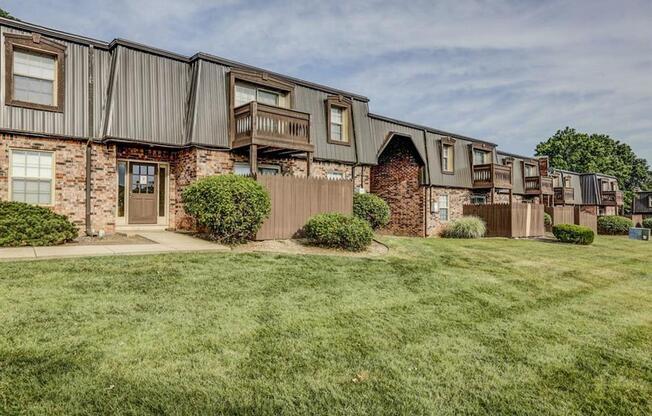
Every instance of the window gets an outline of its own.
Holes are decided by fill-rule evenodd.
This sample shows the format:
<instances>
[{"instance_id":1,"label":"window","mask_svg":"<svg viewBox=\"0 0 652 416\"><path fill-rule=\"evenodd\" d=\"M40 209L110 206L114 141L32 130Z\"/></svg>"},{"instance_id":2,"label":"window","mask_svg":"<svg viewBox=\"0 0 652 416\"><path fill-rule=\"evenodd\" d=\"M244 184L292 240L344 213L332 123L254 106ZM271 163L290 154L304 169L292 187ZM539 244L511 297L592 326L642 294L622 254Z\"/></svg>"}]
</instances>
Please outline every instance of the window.
<instances>
[{"instance_id":1,"label":"window","mask_svg":"<svg viewBox=\"0 0 652 416\"><path fill-rule=\"evenodd\" d=\"M613 181L612 183L611 181L611 190L613 191L617 191L618 189L617 182Z\"/></svg>"},{"instance_id":2,"label":"window","mask_svg":"<svg viewBox=\"0 0 652 416\"><path fill-rule=\"evenodd\" d=\"M327 172L327 179L334 180L340 180L344 179L344 174L341 172Z\"/></svg>"},{"instance_id":3,"label":"window","mask_svg":"<svg viewBox=\"0 0 652 416\"><path fill-rule=\"evenodd\" d=\"M158 209L158 213L159 217L166 217L166 195L167 167L159 165L159 182Z\"/></svg>"},{"instance_id":4,"label":"window","mask_svg":"<svg viewBox=\"0 0 652 416\"><path fill-rule=\"evenodd\" d=\"M473 161L474 165L478 165L490 163L491 152L490 152L483 150L478 149L474 149L473 152Z\"/></svg>"},{"instance_id":5,"label":"window","mask_svg":"<svg viewBox=\"0 0 652 416\"><path fill-rule=\"evenodd\" d=\"M132 171L131 186L131 193L136 194L154 194L155 190L155 165L149 165L132 163L131 166Z\"/></svg>"},{"instance_id":6,"label":"window","mask_svg":"<svg viewBox=\"0 0 652 416\"><path fill-rule=\"evenodd\" d=\"M52 205L53 200L52 195L54 158L53 153L48 152L21 150L11 150L11 199L14 201L45 205Z\"/></svg>"},{"instance_id":7,"label":"window","mask_svg":"<svg viewBox=\"0 0 652 416\"><path fill-rule=\"evenodd\" d=\"M117 216L121 218L125 216L125 201L126 179L126 162L120 161L118 164L118 209Z\"/></svg>"},{"instance_id":8,"label":"window","mask_svg":"<svg viewBox=\"0 0 652 416\"><path fill-rule=\"evenodd\" d=\"M652 195L648 196L648 207L651 208L652 208Z\"/></svg>"},{"instance_id":9,"label":"window","mask_svg":"<svg viewBox=\"0 0 652 416\"><path fill-rule=\"evenodd\" d=\"M452 173L454 170L454 152L452 144L442 144L442 168L444 172L448 172Z\"/></svg>"},{"instance_id":10,"label":"window","mask_svg":"<svg viewBox=\"0 0 652 416\"><path fill-rule=\"evenodd\" d=\"M563 179L564 187L570 188L571 186L571 178L568 176L564 176Z\"/></svg>"},{"instance_id":11,"label":"window","mask_svg":"<svg viewBox=\"0 0 652 416\"><path fill-rule=\"evenodd\" d=\"M472 195L471 198L471 204L476 205L482 205L486 204L487 197L485 196L487 195Z\"/></svg>"},{"instance_id":12,"label":"window","mask_svg":"<svg viewBox=\"0 0 652 416\"><path fill-rule=\"evenodd\" d=\"M38 35L27 35L5 34L5 69L7 76L7 84L5 100L7 105L25 107L49 111L63 112L64 90L64 83L63 74L65 51L65 46L42 38Z\"/></svg>"},{"instance_id":13,"label":"window","mask_svg":"<svg viewBox=\"0 0 652 416\"><path fill-rule=\"evenodd\" d=\"M277 92L261 89L255 86L246 84L236 84L235 89L235 108L253 101L256 101L263 104L274 106L279 106L280 100L280 94Z\"/></svg>"},{"instance_id":14,"label":"window","mask_svg":"<svg viewBox=\"0 0 652 416\"><path fill-rule=\"evenodd\" d=\"M277 175L281 173L281 167L278 165L259 165L257 170L259 174L272 175ZM251 175L250 166L248 162L236 162L234 165L234 174L243 176L247 176Z\"/></svg>"},{"instance_id":15,"label":"window","mask_svg":"<svg viewBox=\"0 0 652 416\"><path fill-rule=\"evenodd\" d=\"M352 136L351 109L352 103L350 99L339 96L330 96L326 101L327 116L328 142L333 144L350 145Z\"/></svg>"},{"instance_id":16,"label":"window","mask_svg":"<svg viewBox=\"0 0 652 416\"><path fill-rule=\"evenodd\" d=\"M444 222L449 220L449 209L448 204L449 200L448 199L448 195L442 195L438 197L439 213L439 217L440 221Z\"/></svg>"},{"instance_id":17,"label":"window","mask_svg":"<svg viewBox=\"0 0 652 416\"><path fill-rule=\"evenodd\" d=\"M531 177L538 176L537 167L536 165L529 164L525 164L525 176L527 177Z\"/></svg>"}]
</instances>

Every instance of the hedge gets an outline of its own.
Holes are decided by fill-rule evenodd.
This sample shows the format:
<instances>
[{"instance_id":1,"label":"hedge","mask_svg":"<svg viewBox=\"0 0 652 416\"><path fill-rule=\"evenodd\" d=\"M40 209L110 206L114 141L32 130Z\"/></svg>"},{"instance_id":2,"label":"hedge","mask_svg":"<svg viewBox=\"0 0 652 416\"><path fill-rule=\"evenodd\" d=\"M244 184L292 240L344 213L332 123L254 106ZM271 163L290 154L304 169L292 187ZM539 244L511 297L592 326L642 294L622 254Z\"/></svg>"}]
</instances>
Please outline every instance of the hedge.
<instances>
[{"instance_id":1,"label":"hedge","mask_svg":"<svg viewBox=\"0 0 652 416\"><path fill-rule=\"evenodd\" d=\"M373 236L373 231L370 225L365 221L353 216L348 216L338 213L323 213L312 217L306 224L304 228L305 234L309 241L313 244L320 246L332 248L339 248L351 251L362 251L371 244Z\"/></svg>"},{"instance_id":2,"label":"hedge","mask_svg":"<svg viewBox=\"0 0 652 416\"><path fill-rule=\"evenodd\" d=\"M584 245L589 245L593 243L595 235L592 229L584 226L569 224L561 224L553 226L553 234L560 242Z\"/></svg>"},{"instance_id":3,"label":"hedge","mask_svg":"<svg viewBox=\"0 0 652 416\"><path fill-rule=\"evenodd\" d=\"M240 243L253 238L271 212L271 203L270 198L266 190L252 178L230 174L201 178L190 185L181 193L185 211L196 220L197 224L207 229L211 238L229 244Z\"/></svg>"},{"instance_id":4,"label":"hedge","mask_svg":"<svg viewBox=\"0 0 652 416\"><path fill-rule=\"evenodd\" d=\"M20 202L0 202L0 246L5 247L28 246L39 246L58 245L72 240L78 236L78 231L74 224L68 220L66 216L57 214L47 208Z\"/></svg>"},{"instance_id":5,"label":"hedge","mask_svg":"<svg viewBox=\"0 0 652 416\"><path fill-rule=\"evenodd\" d=\"M613 215L599 217L597 221L598 229L598 234L615 235L627 235L629 232L629 228L633 227L633 221L629 218Z\"/></svg>"},{"instance_id":6,"label":"hedge","mask_svg":"<svg viewBox=\"0 0 652 416\"><path fill-rule=\"evenodd\" d=\"M642 223L643 228L647 228L652 229L652 217L651 217L643 220Z\"/></svg>"},{"instance_id":7,"label":"hedge","mask_svg":"<svg viewBox=\"0 0 652 416\"><path fill-rule=\"evenodd\" d=\"M390 217L390 209L388 204L382 199L376 195L365 193L363 194L355 194L353 200L353 213L355 216L368 222L373 229L376 230L385 226L389 223Z\"/></svg>"}]
</instances>

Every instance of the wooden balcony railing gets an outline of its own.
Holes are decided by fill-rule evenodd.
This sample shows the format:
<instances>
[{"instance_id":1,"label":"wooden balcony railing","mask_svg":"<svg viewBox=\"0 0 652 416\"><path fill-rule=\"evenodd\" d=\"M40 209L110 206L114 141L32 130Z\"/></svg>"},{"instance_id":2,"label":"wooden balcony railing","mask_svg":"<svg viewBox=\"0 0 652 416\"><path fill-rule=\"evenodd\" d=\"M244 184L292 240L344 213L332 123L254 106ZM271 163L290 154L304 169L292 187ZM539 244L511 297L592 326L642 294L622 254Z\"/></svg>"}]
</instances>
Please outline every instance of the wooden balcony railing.
<instances>
[{"instance_id":1,"label":"wooden balcony railing","mask_svg":"<svg viewBox=\"0 0 652 416\"><path fill-rule=\"evenodd\" d=\"M511 166L505 165L500 165L491 163L489 164L473 165L473 184L474 188L493 188L512 189L512 170Z\"/></svg>"},{"instance_id":2,"label":"wooden balcony railing","mask_svg":"<svg viewBox=\"0 0 652 416\"><path fill-rule=\"evenodd\" d=\"M310 143L310 114L283 108L271 106L255 102L251 102L234 109L234 134L233 149L254 144L282 149L287 149L310 152L314 151L314 145Z\"/></svg>"},{"instance_id":3,"label":"wooden balcony railing","mask_svg":"<svg viewBox=\"0 0 652 416\"><path fill-rule=\"evenodd\" d=\"M534 176L525 177L525 193L529 195L537 195L542 194L547 195L551 195L554 193L553 188L553 179L549 177Z\"/></svg>"},{"instance_id":4,"label":"wooden balcony railing","mask_svg":"<svg viewBox=\"0 0 652 416\"><path fill-rule=\"evenodd\" d=\"M602 191L601 193L602 201L602 205L615 206L622 206L624 203L623 191Z\"/></svg>"},{"instance_id":5,"label":"wooden balcony railing","mask_svg":"<svg viewBox=\"0 0 652 416\"><path fill-rule=\"evenodd\" d=\"M560 205L569 204L573 204L574 200L575 192L573 187L554 187L554 203Z\"/></svg>"}]
</instances>

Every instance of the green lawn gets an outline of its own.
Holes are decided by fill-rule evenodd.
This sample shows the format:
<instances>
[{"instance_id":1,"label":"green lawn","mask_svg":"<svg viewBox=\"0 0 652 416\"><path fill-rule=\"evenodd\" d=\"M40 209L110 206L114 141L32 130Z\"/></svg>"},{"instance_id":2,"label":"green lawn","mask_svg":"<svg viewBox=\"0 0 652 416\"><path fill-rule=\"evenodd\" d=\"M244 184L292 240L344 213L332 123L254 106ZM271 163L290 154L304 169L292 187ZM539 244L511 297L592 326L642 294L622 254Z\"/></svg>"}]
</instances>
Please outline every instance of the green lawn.
<instances>
[{"instance_id":1,"label":"green lawn","mask_svg":"<svg viewBox=\"0 0 652 416\"><path fill-rule=\"evenodd\" d=\"M652 414L652 244L617 238L598 238L593 246L579 247L544 242L491 239L476 241L386 238L392 254L377 259L259 254L212 254L117 257L31 262L0 263L0 414L388 414L606 414Z\"/></svg>"}]
</instances>

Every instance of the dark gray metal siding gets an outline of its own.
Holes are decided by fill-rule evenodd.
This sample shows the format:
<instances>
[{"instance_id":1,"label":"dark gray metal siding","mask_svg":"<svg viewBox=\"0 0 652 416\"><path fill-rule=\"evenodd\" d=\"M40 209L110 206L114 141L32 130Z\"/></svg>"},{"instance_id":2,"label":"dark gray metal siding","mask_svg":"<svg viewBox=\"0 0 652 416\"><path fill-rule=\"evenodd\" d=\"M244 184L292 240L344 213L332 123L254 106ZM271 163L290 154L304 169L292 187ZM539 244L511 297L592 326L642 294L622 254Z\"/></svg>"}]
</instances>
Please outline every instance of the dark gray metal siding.
<instances>
[{"instance_id":1,"label":"dark gray metal siding","mask_svg":"<svg viewBox=\"0 0 652 416\"><path fill-rule=\"evenodd\" d=\"M311 118L311 124L310 129L311 141L315 146L314 158L319 159L339 161L352 163L356 162L355 149L353 145L349 146L335 144L331 144L327 142L326 110L325 101L330 94L298 85L294 88L293 109L304 112L309 113Z\"/></svg>"},{"instance_id":2,"label":"dark gray metal siding","mask_svg":"<svg viewBox=\"0 0 652 416\"><path fill-rule=\"evenodd\" d=\"M118 46L113 51L117 59L116 69L114 74L115 80L109 104L106 133L107 137L139 141L167 145L182 145L186 144L185 129L186 103L189 91L190 67L187 63Z\"/></svg>"},{"instance_id":3,"label":"dark gray metal siding","mask_svg":"<svg viewBox=\"0 0 652 416\"><path fill-rule=\"evenodd\" d=\"M63 136L85 138L89 135L88 126L89 121L88 112L88 47L74 43L66 42L55 39L50 40L66 45L65 72L65 97L63 113L45 111L9 106L5 105L5 96L4 33L25 34L32 33L3 26L1 30L2 35L0 52L2 59L1 81L2 87L0 93L0 127L8 129Z\"/></svg>"},{"instance_id":4,"label":"dark gray metal siding","mask_svg":"<svg viewBox=\"0 0 652 416\"><path fill-rule=\"evenodd\" d=\"M581 179L581 175L579 174L564 173L565 176L569 176L571 179L571 185L574 189L574 197L573 204L583 204L582 186Z\"/></svg>"},{"instance_id":5,"label":"dark gray metal siding","mask_svg":"<svg viewBox=\"0 0 652 416\"><path fill-rule=\"evenodd\" d=\"M591 174L588 175L582 175L580 178L582 201L582 203L586 205L600 205L599 188L596 176Z\"/></svg>"},{"instance_id":6,"label":"dark gray metal siding","mask_svg":"<svg viewBox=\"0 0 652 416\"><path fill-rule=\"evenodd\" d=\"M353 121L355 129L356 147L358 163L363 164L376 164L377 160L375 144L373 138L370 119L368 115L368 103L354 99L352 108L353 114Z\"/></svg>"},{"instance_id":7,"label":"dark gray metal siding","mask_svg":"<svg viewBox=\"0 0 652 416\"><path fill-rule=\"evenodd\" d=\"M652 207L649 206L649 199L647 198L652 198L652 191L648 191L646 192L642 192L634 194L632 206L633 213L638 214L652 214Z\"/></svg>"},{"instance_id":8,"label":"dark gray metal siding","mask_svg":"<svg viewBox=\"0 0 652 416\"><path fill-rule=\"evenodd\" d=\"M426 150L424 136L424 131L393 123L387 121L374 118L370 118L371 124L371 129L374 146L374 150L376 155L392 132L395 133L409 137L410 137L416 149L424 162L428 160Z\"/></svg>"},{"instance_id":9,"label":"dark gray metal siding","mask_svg":"<svg viewBox=\"0 0 652 416\"><path fill-rule=\"evenodd\" d=\"M93 52L94 56L93 63L93 136L96 138L102 136L102 129L106 112L107 98L107 94L109 85L111 66L111 53L105 50L95 49Z\"/></svg>"},{"instance_id":10,"label":"dark gray metal siding","mask_svg":"<svg viewBox=\"0 0 652 416\"><path fill-rule=\"evenodd\" d=\"M229 67L201 60L194 62L196 72L196 84L193 84L192 91L190 95L190 121L189 130L190 134L189 143L217 146L225 148L229 146L228 125L229 121L228 76Z\"/></svg>"},{"instance_id":11,"label":"dark gray metal siding","mask_svg":"<svg viewBox=\"0 0 652 416\"><path fill-rule=\"evenodd\" d=\"M525 195L524 172L524 159L514 158L512 166L512 191L514 194ZM499 163L503 165L502 157L500 157Z\"/></svg>"},{"instance_id":12,"label":"dark gray metal siding","mask_svg":"<svg viewBox=\"0 0 652 416\"><path fill-rule=\"evenodd\" d=\"M430 179L431 185L436 186L467 188L472 188L472 168L470 154L470 148L471 142L464 140L456 139L454 146L454 174L445 174L442 172L441 159L441 140L443 136L429 132L426 132L426 139Z\"/></svg>"}]
</instances>

